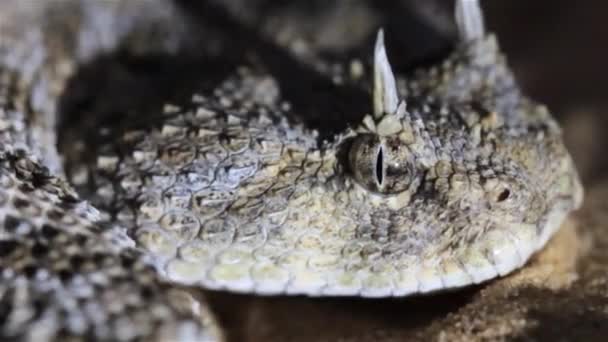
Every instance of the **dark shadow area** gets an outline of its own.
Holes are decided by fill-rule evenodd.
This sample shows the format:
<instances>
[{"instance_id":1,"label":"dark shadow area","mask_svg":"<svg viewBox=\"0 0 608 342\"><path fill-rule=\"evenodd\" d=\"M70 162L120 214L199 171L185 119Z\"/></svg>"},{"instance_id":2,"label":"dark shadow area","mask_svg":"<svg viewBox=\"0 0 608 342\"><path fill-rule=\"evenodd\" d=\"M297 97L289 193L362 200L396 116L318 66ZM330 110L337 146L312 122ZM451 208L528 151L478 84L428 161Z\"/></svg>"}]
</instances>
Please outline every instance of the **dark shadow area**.
<instances>
[{"instance_id":1,"label":"dark shadow area","mask_svg":"<svg viewBox=\"0 0 608 342\"><path fill-rule=\"evenodd\" d=\"M229 341L265 341L270 340L293 341L377 341L426 341L439 339L445 329L451 334L461 340L467 336L481 336L488 333L488 329L496 329L494 333L514 341L603 341L608 335L608 316L603 309L608 305L608 298L600 295L588 295L578 282L573 288L558 291L534 287L524 287L506 293L500 286L492 286L479 296L479 288L467 289L457 292L399 299L321 298L295 297L261 297L214 292L208 292L207 297L227 332ZM526 322L525 329L514 328L522 319ZM500 333L501 323L511 333Z\"/></svg>"},{"instance_id":2,"label":"dark shadow area","mask_svg":"<svg viewBox=\"0 0 608 342\"><path fill-rule=\"evenodd\" d=\"M563 111L575 106L587 104L606 104L608 84L608 70L604 66L608 56L608 28L605 24L605 14L608 9L606 1L586 0L574 3L566 0L550 1L497 1L487 2L487 21L489 26L498 32L503 47L507 52L509 60L515 67L516 72L525 89L534 97L551 105L558 114L563 117Z\"/></svg>"},{"instance_id":3,"label":"dark shadow area","mask_svg":"<svg viewBox=\"0 0 608 342\"><path fill-rule=\"evenodd\" d=\"M383 2L374 2L373 5L383 14L382 23L386 31L386 42L393 66L396 72L406 74L416 68L423 68L431 66L442 60L452 49L456 40L454 31L449 35L442 34L433 25L414 13L405 1L387 1ZM440 10L451 11L451 7L443 5L439 6ZM374 42L370 39L369 43Z\"/></svg>"},{"instance_id":4,"label":"dark shadow area","mask_svg":"<svg viewBox=\"0 0 608 342\"><path fill-rule=\"evenodd\" d=\"M209 2L202 2L194 3L183 1L178 1L191 10L197 19L213 26L225 29L230 37L230 44L238 51L230 51L226 53L242 55L248 61L260 69L266 71L278 80L283 98L292 103L294 113L305 123L307 127L319 130L321 139L327 139L346 128L349 123L358 122L371 107L367 89L351 85L337 86L327 77L318 73L310 67L298 61L284 49L264 38L253 28L248 27L235 20L222 8Z\"/></svg>"},{"instance_id":5,"label":"dark shadow area","mask_svg":"<svg viewBox=\"0 0 608 342\"><path fill-rule=\"evenodd\" d=\"M382 339L382 335L391 335L397 332L409 331L415 333L432 322L445 316L470 302L479 289L474 287L454 292L406 298L313 298L300 296L296 297L266 297L232 294L221 292L208 292L207 295L221 322L229 334L229 341L258 341L271 340L294 341L332 341L344 339L375 340Z\"/></svg>"},{"instance_id":6,"label":"dark shadow area","mask_svg":"<svg viewBox=\"0 0 608 342\"><path fill-rule=\"evenodd\" d=\"M540 293L530 288L529 296L539 296L551 304L548 308L544 306L530 310L528 314L528 319L535 322L525 333L526 338L515 338L516 341L557 341L561 340L578 341L605 341L608 336L608 314L602 309L608 305L608 299L604 296L577 296L572 293Z\"/></svg>"},{"instance_id":7,"label":"dark shadow area","mask_svg":"<svg viewBox=\"0 0 608 342\"><path fill-rule=\"evenodd\" d=\"M208 57L162 56L135 57L123 55L101 57L80 69L78 73L69 81L63 96L60 100L59 143L60 150L66 157L67 170L70 170L70 163L90 162L96 160L99 146L114 139L126 130L144 126L157 125L162 114L163 105L167 103L188 104L193 93L212 89L232 72L236 64L227 58L221 60ZM75 142L82 142L86 153L82 153Z\"/></svg>"}]
</instances>

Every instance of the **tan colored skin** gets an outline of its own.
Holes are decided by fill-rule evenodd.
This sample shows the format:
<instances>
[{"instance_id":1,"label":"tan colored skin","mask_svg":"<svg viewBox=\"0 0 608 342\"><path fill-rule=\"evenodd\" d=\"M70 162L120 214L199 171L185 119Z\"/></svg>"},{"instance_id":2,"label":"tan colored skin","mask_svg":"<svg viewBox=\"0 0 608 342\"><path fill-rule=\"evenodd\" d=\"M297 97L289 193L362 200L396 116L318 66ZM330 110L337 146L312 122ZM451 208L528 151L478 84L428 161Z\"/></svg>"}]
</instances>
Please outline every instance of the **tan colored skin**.
<instances>
[{"instance_id":1,"label":"tan colored skin","mask_svg":"<svg viewBox=\"0 0 608 342\"><path fill-rule=\"evenodd\" d=\"M472 26L454 52L443 64L394 83L381 38L376 48L373 113L329 142L319 140L317 133L287 121L278 86L271 76L242 69L209 93L193 95L192 103L166 107L164 117L127 133L103 151L121 151L100 155L90 175L96 188L84 213L100 213L86 223L105 228L108 234L90 232L101 244L117 248L113 255L132 252L130 242L143 252L137 257L155 267L161 279L180 284L263 294L286 294L376 296L402 296L465 286L505 274L522 265L556 231L564 217L580 204L582 192L574 166L561 140L561 131L544 107L522 96L493 38ZM47 104L62 90L64 79L91 56L115 48L125 37L146 42L146 26L157 25L179 36L171 25L179 13L157 11L159 4L118 2L111 6L92 1L79 3L86 13L106 13L117 22L132 20L131 15L147 9L153 12L120 33L111 22L97 27L84 16L68 31L61 54L44 44L53 39L34 40L31 46L48 54L46 59L17 63L1 54L2 74L10 79L1 89L5 100L17 102L18 111L8 113L9 105L3 104L0 156L4 173L16 174L9 161L23 148L24 160L38 160L60 173L62 168L48 142L55 139L48 129L54 121L53 105L30 111L10 88L21 81L24 93L32 93L41 79L24 77L29 66L55 82L43 92ZM76 34L95 29L111 34L109 46L100 43L82 47ZM24 331L28 324L2 326L3 331ZM68 320L55 323L78 335ZM5 46L13 53L23 46L11 41ZM16 235L6 229L6 218L1 232L12 240ZM115 243L123 230L127 233L125 245ZM153 45L165 50L173 46L170 41ZM5 218L10 206L0 206L0 214ZM91 251L75 248L75 252L87 255ZM3 266L22 271L10 262Z\"/></svg>"}]
</instances>

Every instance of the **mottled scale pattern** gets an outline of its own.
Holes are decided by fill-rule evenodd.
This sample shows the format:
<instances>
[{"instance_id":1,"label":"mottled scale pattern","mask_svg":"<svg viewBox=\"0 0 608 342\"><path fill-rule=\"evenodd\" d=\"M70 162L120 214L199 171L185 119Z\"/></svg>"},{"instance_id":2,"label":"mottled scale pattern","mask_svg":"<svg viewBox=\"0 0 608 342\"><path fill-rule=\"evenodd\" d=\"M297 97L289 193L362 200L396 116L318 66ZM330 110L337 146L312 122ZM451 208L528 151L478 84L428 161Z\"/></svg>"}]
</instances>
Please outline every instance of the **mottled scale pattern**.
<instances>
[{"instance_id":1,"label":"mottled scale pattern","mask_svg":"<svg viewBox=\"0 0 608 342\"><path fill-rule=\"evenodd\" d=\"M1 153L0 158L0 302L0 339L32 341L61 340L106 340L110 341L169 340L213 341L219 338L214 322L205 308L185 291L162 284L154 271L134 248L132 241L118 230L97 224L98 212L78 198L65 182L50 175L47 170L22 154Z\"/></svg>"},{"instance_id":2,"label":"mottled scale pattern","mask_svg":"<svg viewBox=\"0 0 608 342\"><path fill-rule=\"evenodd\" d=\"M108 222L101 222L99 211L81 199L61 175L62 170L55 144L57 134L54 130L56 102L66 80L74 71L78 63L82 63L100 51L114 48L118 42L93 35L107 31L108 27L127 19L132 28L144 29L132 17L147 6L158 6L156 2L74 1L54 0L46 2L25 2L8 0L0 3L0 340L46 341L85 340L121 341L150 340L217 341L223 338L202 297L195 298L184 290L164 283L122 228ZM143 22L158 23L158 19L148 18ZM171 13L165 9L157 7L161 14Z\"/></svg>"},{"instance_id":3,"label":"mottled scale pattern","mask_svg":"<svg viewBox=\"0 0 608 342\"><path fill-rule=\"evenodd\" d=\"M256 75L244 68L217 88L211 96L193 95L192 103L182 108L170 105L165 106L162 126L153 121L151 127L124 133L119 143L102 150L125 152L98 156L94 172L94 187L105 191L98 191L92 201L97 207L102 208L129 230L129 234L154 255L160 271L174 281L192 283L202 279L206 273L217 279L217 287L221 287L225 276L241 278L240 272L253 272L252 276L260 280L259 290L277 292L285 287L289 274L271 261L279 255L267 255L260 264L250 254L251 248L262 247L268 238L280 237L283 223L289 216L289 198L300 196L293 184L311 184L322 179L324 161L317 148L316 132L308 132L301 126L290 126L285 117L288 103L279 103L277 85L271 77ZM217 258L236 265L234 270L212 262ZM243 279L243 291L255 285L252 279ZM284 253L278 244L274 249L275 253ZM239 257L251 257L239 261Z\"/></svg>"}]
</instances>

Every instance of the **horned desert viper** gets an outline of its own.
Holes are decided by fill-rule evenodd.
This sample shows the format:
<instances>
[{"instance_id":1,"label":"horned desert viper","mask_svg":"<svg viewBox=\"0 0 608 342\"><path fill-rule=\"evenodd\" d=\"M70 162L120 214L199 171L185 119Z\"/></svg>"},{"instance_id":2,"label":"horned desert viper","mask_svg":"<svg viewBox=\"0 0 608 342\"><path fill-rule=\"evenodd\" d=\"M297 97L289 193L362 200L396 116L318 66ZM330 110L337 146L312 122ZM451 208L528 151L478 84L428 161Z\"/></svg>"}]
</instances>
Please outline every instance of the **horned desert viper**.
<instances>
[{"instance_id":1,"label":"horned desert viper","mask_svg":"<svg viewBox=\"0 0 608 342\"><path fill-rule=\"evenodd\" d=\"M445 62L402 78L393 76L380 30L376 43L371 87L373 112L332 139L322 139L315 130L288 119L291 109L273 76L242 67L210 91L192 95L190 103L164 106L162 115L104 145L85 179L95 190L79 196L67 179L56 146L57 100L64 91L67 79L95 57L121 49L146 53L177 51L187 31L181 9L163 0L84 0L10 1L0 3L0 337L28 340L98 339L103 340L218 340L222 334L203 300L182 291L185 286L269 295L397 297L461 287L502 276L523 265L556 231L567 214L581 204L582 189L572 162L562 142L560 129L546 108L522 95L492 35L486 33L478 0L457 0L456 17L460 41Z\"/></svg>"}]
</instances>

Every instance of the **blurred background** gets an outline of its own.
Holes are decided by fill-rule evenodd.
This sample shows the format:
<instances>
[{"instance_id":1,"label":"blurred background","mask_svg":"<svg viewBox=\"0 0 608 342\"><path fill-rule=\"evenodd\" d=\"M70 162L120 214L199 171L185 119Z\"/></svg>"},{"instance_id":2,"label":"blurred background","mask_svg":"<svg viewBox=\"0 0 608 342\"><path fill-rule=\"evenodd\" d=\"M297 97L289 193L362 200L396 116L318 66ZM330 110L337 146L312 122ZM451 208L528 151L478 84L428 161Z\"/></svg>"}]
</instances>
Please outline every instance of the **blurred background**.
<instances>
[{"instance_id":1,"label":"blurred background","mask_svg":"<svg viewBox=\"0 0 608 342\"><path fill-rule=\"evenodd\" d=\"M574 2L565 0L545 0L529 1L520 0L516 1L485 1L488 25L497 32L501 43L522 85L529 95L549 105L564 127L567 142L586 184L590 185L606 179L608 168L608 157L604 148L608 142L608 116L605 112L608 108L608 70L606 66L608 59L608 28L604 16L608 9L608 2L588 0Z\"/></svg>"}]
</instances>

